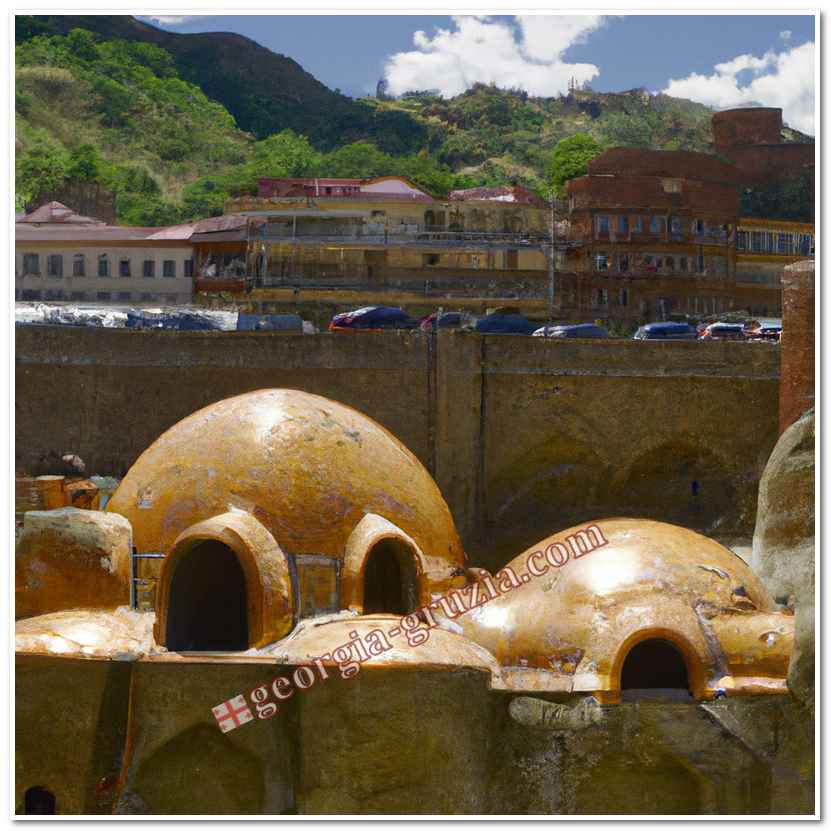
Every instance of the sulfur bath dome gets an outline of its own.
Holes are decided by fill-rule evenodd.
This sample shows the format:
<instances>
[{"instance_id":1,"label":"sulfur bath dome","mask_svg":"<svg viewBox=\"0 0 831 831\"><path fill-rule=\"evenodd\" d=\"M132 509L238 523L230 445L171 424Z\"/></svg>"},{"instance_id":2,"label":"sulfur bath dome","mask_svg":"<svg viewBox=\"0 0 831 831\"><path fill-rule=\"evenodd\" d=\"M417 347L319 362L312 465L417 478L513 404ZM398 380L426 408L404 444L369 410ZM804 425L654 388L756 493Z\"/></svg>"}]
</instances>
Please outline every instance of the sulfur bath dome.
<instances>
[{"instance_id":1,"label":"sulfur bath dome","mask_svg":"<svg viewBox=\"0 0 831 831\"><path fill-rule=\"evenodd\" d=\"M316 554L343 557L350 536L366 514L380 517L402 530L418 545L426 560L452 566L463 565L464 556L451 514L435 482L415 456L384 427L350 407L310 393L284 389L266 389L219 401L185 418L162 435L136 460L110 501L107 510L123 515L131 522L138 552L168 552L179 534L194 524L228 512L246 512L258 520L287 554Z\"/></svg>"},{"instance_id":2,"label":"sulfur bath dome","mask_svg":"<svg viewBox=\"0 0 831 831\"><path fill-rule=\"evenodd\" d=\"M605 701L618 701L624 682L629 654L634 653L632 666L641 666L645 678L677 656L687 675L685 685L697 700L727 693L784 693L794 631L794 616L779 609L762 582L740 557L716 542L688 529L652 520L611 518L561 531L541 541L508 564L519 580L509 590L449 622L450 627L491 651L503 668L502 677L508 689L591 693ZM662 686L649 680L643 687Z\"/></svg>"}]
</instances>

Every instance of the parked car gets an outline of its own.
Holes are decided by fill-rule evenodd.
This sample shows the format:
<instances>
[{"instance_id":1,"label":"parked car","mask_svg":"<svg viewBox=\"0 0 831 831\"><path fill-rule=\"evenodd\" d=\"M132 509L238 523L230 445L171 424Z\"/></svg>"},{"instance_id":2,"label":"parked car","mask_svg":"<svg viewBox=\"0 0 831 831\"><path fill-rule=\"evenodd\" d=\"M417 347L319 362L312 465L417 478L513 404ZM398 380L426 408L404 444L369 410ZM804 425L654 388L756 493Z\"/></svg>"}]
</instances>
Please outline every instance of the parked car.
<instances>
[{"instance_id":1,"label":"parked car","mask_svg":"<svg viewBox=\"0 0 831 831\"><path fill-rule=\"evenodd\" d=\"M754 322L757 324L745 330L745 338L752 341L764 341L778 343L781 338L782 327L781 320L776 319Z\"/></svg>"},{"instance_id":2,"label":"parked car","mask_svg":"<svg viewBox=\"0 0 831 831\"><path fill-rule=\"evenodd\" d=\"M328 327L330 331L384 331L394 329L410 329L418 327L418 322L411 319L405 311L398 307L376 306L369 306L352 311L338 314L333 317Z\"/></svg>"},{"instance_id":3,"label":"parked car","mask_svg":"<svg viewBox=\"0 0 831 831\"><path fill-rule=\"evenodd\" d=\"M702 340L745 340L744 326L739 323L716 322L708 325L700 331L698 337Z\"/></svg>"},{"instance_id":4,"label":"parked car","mask_svg":"<svg viewBox=\"0 0 831 831\"><path fill-rule=\"evenodd\" d=\"M424 331L431 331L434 327L442 329L445 328L459 328L474 324L474 319L468 312L443 312L439 315L437 311L423 318L420 322L420 329Z\"/></svg>"},{"instance_id":5,"label":"parked car","mask_svg":"<svg viewBox=\"0 0 831 831\"><path fill-rule=\"evenodd\" d=\"M475 327L475 331L487 334L516 335L530 335L534 333L538 326L525 318L519 313L507 312L495 312L477 320Z\"/></svg>"},{"instance_id":6,"label":"parked car","mask_svg":"<svg viewBox=\"0 0 831 831\"><path fill-rule=\"evenodd\" d=\"M536 337L571 338L609 338L609 332L604 327L594 324L586 323L582 324L548 326L544 326L536 330L533 334Z\"/></svg>"},{"instance_id":7,"label":"parked car","mask_svg":"<svg viewBox=\"0 0 831 831\"><path fill-rule=\"evenodd\" d=\"M641 340L696 340L697 336L696 330L690 325L686 323L668 322L661 322L657 323L651 323L640 327L636 332L632 339Z\"/></svg>"}]
</instances>

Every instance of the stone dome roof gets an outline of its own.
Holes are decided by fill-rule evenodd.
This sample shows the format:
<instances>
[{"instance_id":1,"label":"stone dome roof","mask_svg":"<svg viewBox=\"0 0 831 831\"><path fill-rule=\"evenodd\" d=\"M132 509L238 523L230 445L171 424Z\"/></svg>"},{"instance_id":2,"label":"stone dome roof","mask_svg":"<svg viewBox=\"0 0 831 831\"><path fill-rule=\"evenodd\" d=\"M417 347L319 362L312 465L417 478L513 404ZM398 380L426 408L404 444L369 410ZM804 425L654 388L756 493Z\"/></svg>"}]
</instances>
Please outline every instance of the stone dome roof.
<instances>
[{"instance_id":1,"label":"stone dome roof","mask_svg":"<svg viewBox=\"0 0 831 831\"><path fill-rule=\"evenodd\" d=\"M686 528L650 520L614 518L567 529L542 540L509 563L519 583L513 588L503 582L508 591L454 620L459 631L491 652L501 664L510 685L511 667L524 684L528 675L545 675L534 682L541 688L567 692L615 692L621 663L633 644L648 637L669 640L689 659L695 696L708 697L719 687L783 691L793 636L793 616L781 612L760 579L741 558L717 542Z\"/></svg>"},{"instance_id":2,"label":"stone dome roof","mask_svg":"<svg viewBox=\"0 0 831 831\"><path fill-rule=\"evenodd\" d=\"M465 559L450 512L435 482L417 458L385 428L352 408L317 395L288 389L264 389L219 401L181 420L153 443L131 467L106 508L124 516L131 522L138 551L168 551L178 535L195 523L229 512L244 511L254 516L269 531L286 554L322 554L341 558L351 532L367 513L381 516L410 536L428 559L461 566Z\"/></svg>"}]
</instances>

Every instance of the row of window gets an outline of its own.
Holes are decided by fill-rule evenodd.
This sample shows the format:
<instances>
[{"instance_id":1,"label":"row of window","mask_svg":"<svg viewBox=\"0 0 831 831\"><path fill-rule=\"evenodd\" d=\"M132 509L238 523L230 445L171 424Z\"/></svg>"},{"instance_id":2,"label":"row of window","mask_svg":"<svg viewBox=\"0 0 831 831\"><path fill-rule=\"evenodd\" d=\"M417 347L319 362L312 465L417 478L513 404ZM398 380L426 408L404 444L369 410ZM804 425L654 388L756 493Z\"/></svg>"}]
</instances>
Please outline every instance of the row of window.
<instances>
[{"instance_id":1,"label":"row of window","mask_svg":"<svg viewBox=\"0 0 831 831\"><path fill-rule=\"evenodd\" d=\"M667 217L663 215L615 215L597 214L595 218L595 234L597 238L608 238L613 229L617 235L639 234L648 233L654 235L664 235L669 228L670 235L677 237L683 236L684 230L684 222L681 217L673 216ZM692 219L689 225L689 234L698 237L710 237L720 240L727 240L729 229L727 225L711 224L701 219Z\"/></svg>"},{"instance_id":2,"label":"row of window","mask_svg":"<svg viewBox=\"0 0 831 831\"><path fill-rule=\"evenodd\" d=\"M645 253L629 254L631 253L612 254L608 252L596 252L595 257L595 271L604 272L610 271L620 273L636 272L657 273L705 273L707 269L707 258L703 255L692 256Z\"/></svg>"},{"instance_id":3,"label":"row of window","mask_svg":"<svg viewBox=\"0 0 831 831\"><path fill-rule=\"evenodd\" d=\"M609 293L607 289L599 288L594 291L594 306L609 306ZM617 293L617 305L621 307L627 307L629 303L629 289L625 288L620 288Z\"/></svg>"},{"instance_id":4,"label":"row of window","mask_svg":"<svg viewBox=\"0 0 831 831\"><path fill-rule=\"evenodd\" d=\"M48 277L59 278L64 277L64 256L59 254L46 255L46 272ZM41 272L40 255L36 253L24 253L23 258L23 276L40 276ZM87 277L86 255L77 254L72 257L72 277ZM97 277L112 277L110 257L103 253L97 257ZM132 277L132 262L130 258L120 258L118 262L118 276L124 278ZM162 263L161 276L165 278L176 278L177 264L175 260L164 260ZM156 278L156 261L148 259L142 262L142 277L149 278ZM184 260L184 277L193 277L193 259Z\"/></svg>"},{"instance_id":5,"label":"row of window","mask_svg":"<svg viewBox=\"0 0 831 831\"><path fill-rule=\"evenodd\" d=\"M751 231L739 230L737 236L737 250L754 253L770 253L788 255L814 256L814 236L810 234L792 233L769 231Z\"/></svg>"},{"instance_id":6,"label":"row of window","mask_svg":"<svg viewBox=\"0 0 831 831\"><path fill-rule=\"evenodd\" d=\"M183 300L189 300L175 293L122 292L124 291L114 292L104 291L92 292L76 291L66 292L60 289L36 290L24 289L16 293L16 299L26 301L53 300L85 301L128 302L138 301L142 302L174 304Z\"/></svg>"}]
</instances>

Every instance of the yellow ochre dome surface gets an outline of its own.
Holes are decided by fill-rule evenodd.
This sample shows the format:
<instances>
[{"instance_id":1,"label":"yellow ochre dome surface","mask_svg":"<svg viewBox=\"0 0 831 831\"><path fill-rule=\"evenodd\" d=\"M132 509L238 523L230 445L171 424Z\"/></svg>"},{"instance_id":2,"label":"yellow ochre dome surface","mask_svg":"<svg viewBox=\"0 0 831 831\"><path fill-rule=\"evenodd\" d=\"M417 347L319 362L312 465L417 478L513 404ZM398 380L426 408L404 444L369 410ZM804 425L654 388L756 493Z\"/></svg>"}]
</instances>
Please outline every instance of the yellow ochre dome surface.
<instances>
[{"instance_id":1,"label":"yellow ochre dome surface","mask_svg":"<svg viewBox=\"0 0 831 831\"><path fill-rule=\"evenodd\" d=\"M377 422L352 408L317 395L290 389L266 389L240 395L211 404L177 423L153 443L131 467L106 508L124 516L131 522L138 551L167 551L180 533L195 523L231 511L247 511L269 530L285 553L342 555L351 532L366 514L376 514L395 524L417 543L425 555L462 565L464 556L451 514L435 482L413 453Z\"/></svg>"}]
</instances>

